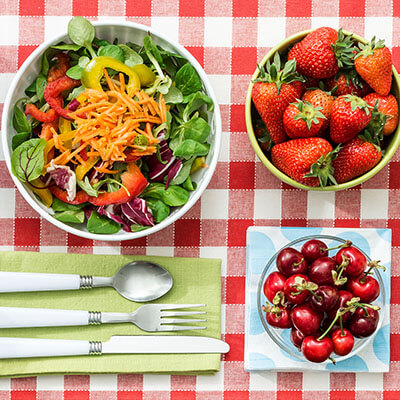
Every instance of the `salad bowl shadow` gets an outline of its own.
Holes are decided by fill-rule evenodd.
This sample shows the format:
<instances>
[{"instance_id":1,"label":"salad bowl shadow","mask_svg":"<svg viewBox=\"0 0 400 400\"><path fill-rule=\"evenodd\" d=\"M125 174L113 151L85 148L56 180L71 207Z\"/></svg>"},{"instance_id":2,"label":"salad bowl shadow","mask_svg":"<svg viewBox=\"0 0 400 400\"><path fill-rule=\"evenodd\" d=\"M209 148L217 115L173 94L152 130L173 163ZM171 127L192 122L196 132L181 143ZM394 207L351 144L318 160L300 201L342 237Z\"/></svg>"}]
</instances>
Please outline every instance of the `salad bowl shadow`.
<instances>
[{"instance_id":1,"label":"salad bowl shadow","mask_svg":"<svg viewBox=\"0 0 400 400\"><path fill-rule=\"evenodd\" d=\"M128 22L112 22L93 23L96 31L96 36L111 42L117 37L121 43L131 42L140 43L149 32L155 43L165 49L176 53L186 58L199 74L205 93L214 101L214 111L209 113L209 122L211 129L209 139L210 149L206 159L207 168L202 168L191 176L193 181L197 183L197 188L191 192L188 202L182 206L174 208L168 217L159 223L142 231L132 232L121 231L111 234L98 234L89 232L84 224L70 224L62 222L54 218L52 209L46 208L36 197L28 185L22 183L11 173L12 137L14 133L13 124L13 108L19 98L26 96L24 92L27 86L36 78L40 71L40 59L46 49L61 42L69 42L67 33L61 34L59 36L45 42L32 53L23 64L10 85L4 105L2 120L2 145L6 163L15 184L27 203L44 218L59 228L75 235L90 239L106 241L119 241L136 239L162 230L184 215L198 200L206 188L215 170L220 149L221 135L221 118L219 109L213 89L203 69L194 57L182 46L172 41L162 34L145 25Z\"/></svg>"},{"instance_id":2,"label":"salad bowl shadow","mask_svg":"<svg viewBox=\"0 0 400 400\"><path fill-rule=\"evenodd\" d=\"M296 188L307 190L322 191L335 191L348 189L361 184L371 178L387 165L395 153L400 144L400 123L394 132L385 141L385 152L380 161L377 165L367 172L347 182L339 184L322 187L311 187L298 182L290 177L280 170L272 163L270 155L265 153L258 142L253 124L256 118L257 113L253 104L251 96L254 82L259 76L259 69L257 68L253 75L247 92L245 108L245 114L246 126L249 138L253 148L260 160L269 171L282 181ZM260 63L260 67L264 66L268 61L272 61L276 51L282 56L286 54L293 45L300 41L313 30L307 30L294 34L278 44L269 51ZM394 95L399 105L400 103L400 79L394 65L392 71L393 76L392 85L390 93ZM352 34L356 42L366 44L368 41L360 36L347 31L343 30L344 35L348 35Z\"/></svg>"},{"instance_id":3,"label":"salad bowl shadow","mask_svg":"<svg viewBox=\"0 0 400 400\"><path fill-rule=\"evenodd\" d=\"M259 317L266 332L277 346L291 357L300 361L310 363L304 356L302 352L298 350L284 334L284 330L270 326L266 321L266 317L262 307L268 301L263 290L264 284L269 274L277 270L276 265L276 259L281 250L285 248L292 247L300 251L303 244L309 240L314 239L322 240L329 248L343 244L347 241L345 239L328 235L311 235L299 238L289 243L277 251L271 258L266 265L259 279L257 291L257 308ZM378 269L374 269L375 276L380 286L380 292L379 297L372 303L380 307L378 324L375 331L368 337L360 339L355 338L353 350L345 356L337 356L331 353L336 362L341 362L357 354L372 342L375 336L382 327L384 320L385 308L387 295L381 273ZM359 250L364 254L369 262L371 261L369 256L357 246L353 244ZM332 362L329 359L323 363L323 366Z\"/></svg>"}]
</instances>

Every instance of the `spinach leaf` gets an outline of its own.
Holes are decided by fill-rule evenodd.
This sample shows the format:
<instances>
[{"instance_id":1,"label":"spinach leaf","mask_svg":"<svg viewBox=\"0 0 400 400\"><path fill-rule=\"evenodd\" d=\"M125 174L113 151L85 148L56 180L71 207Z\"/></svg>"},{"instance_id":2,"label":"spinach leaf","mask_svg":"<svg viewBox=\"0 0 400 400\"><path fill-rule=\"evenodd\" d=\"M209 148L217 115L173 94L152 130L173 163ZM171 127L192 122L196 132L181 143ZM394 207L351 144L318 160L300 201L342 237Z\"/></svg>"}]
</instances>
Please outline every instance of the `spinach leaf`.
<instances>
[{"instance_id":1,"label":"spinach leaf","mask_svg":"<svg viewBox=\"0 0 400 400\"><path fill-rule=\"evenodd\" d=\"M193 157L188 160L184 162L183 163L182 167L177 175L171 180L170 184L173 185L179 185L185 182L185 180L189 177L192 165L195 159L195 157Z\"/></svg>"},{"instance_id":2,"label":"spinach leaf","mask_svg":"<svg viewBox=\"0 0 400 400\"><path fill-rule=\"evenodd\" d=\"M166 205L171 206L180 206L184 204L188 201L189 196L189 192L179 186L171 185L166 190L164 184L160 183L151 183L145 190L142 194L142 198L152 198L157 199L163 201Z\"/></svg>"},{"instance_id":3,"label":"spinach leaf","mask_svg":"<svg viewBox=\"0 0 400 400\"><path fill-rule=\"evenodd\" d=\"M134 224L130 226L132 232L137 232L150 228L150 226L144 226L136 224Z\"/></svg>"},{"instance_id":4,"label":"spinach leaf","mask_svg":"<svg viewBox=\"0 0 400 400\"><path fill-rule=\"evenodd\" d=\"M81 84L81 86L74 88L70 94L68 96L67 101L70 101L76 98L82 93L86 90L85 89Z\"/></svg>"},{"instance_id":5,"label":"spinach leaf","mask_svg":"<svg viewBox=\"0 0 400 400\"><path fill-rule=\"evenodd\" d=\"M76 16L70 20L68 26L68 34L72 42L80 46L87 48L92 57L96 57L96 53L94 51L92 47L92 43L94 39L95 35L95 30L93 26L89 21L84 18L80 16Z\"/></svg>"},{"instance_id":6,"label":"spinach leaf","mask_svg":"<svg viewBox=\"0 0 400 400\"><path fill-rule=\"evenodd\" d=\"M189 159L193 156L203 156L208 154L210 146L207 142L203 144L191 139L187 139L182 142L174 149L173 154L177 157L185 159Z\"/></svg>"},{"instance_id":7,"label":"spinach leaf","mask_svg":"<svg viewBox=\"0 0 400 400\"><path fill-rule=\"evenodd\" d=\"M78 51L82 46L77 44L73 44L67 43L69 44L62 44L50 47L53 49L61 50L66 51Z\"/></svg>"},{"instance_id":8,"label":"spinach leaf","mask_svg":"<svg viewBox=\"0 0 400 400\"><path fill-rule=\"evenodd\" d=\"M36 81L35 85L36 87L36 93L39 99L39 100L43 100L44 91L47 85L47 79L44 75L40 73L37 78Z\"/></svg>"},{"instance_id":9,"label":"spinach leaf","mask_svg":"<svg viewBox=\"0 0 400 400\"><path fill-rule=\"evenodd\" d=\"M93 41L93 45L94 44L98 47L110 45L111 44L107 41L102 39L99 39L95 37Z\"/></svg>"},{"instance_id":10,"label":"spinach leaf","mask_svg":"<svg viewBox=\"0 0 400 400\"><path fill-rule=\"evenodd\" d=\"M146 202L151 211L156 222L159 223L169 216L170 212L170 210L169 206L164 203L160 200L151 198L147 198Z\"/></svg>"},{"instance_id":11,"label":"spinach leaf","mask_svg":"<svg viewBox=\"0 0 400 400\"><path fill-rule=\"evenodd\" d=\"M12 150L14 150L21 144L31 138L31 133L29 132L22 132L17 134L12 137Z\"/></svg>"},{"instance_id":12,"label":"spinach leaf","mask_svg":"<svg viewBox=\"0 0 400 400\"><path fill-rule=\"evenodd\" d=\"M104 56L113 58L123 62L125 61L124 53L122 49L119 46L115 45L106 45L108 46L101 47L98 52L99 57L100 56Z\"/></svg>"},{"instance_id":13,"label":"spinach leaf","mask_svg":"<svg viewBox=\"0 0 400 400\"><path fill-rule=\"evenodd\" d=\"M50 68L49 63L47 56L47 51L45 51L42 56L41 58L40 65L40 72L45 76L49 75L48 74L49 68Z\"/></svg>"},{"instance_id":14,"label":"spinach leaf","mask_svg":"<svg viewBox=\"0 0 400 400\"><path fill-rule=\"evenodd\" d=\"M182 187L189 191L194 191L197 187L197 183L192 181L190 176L188 176L184 183L183 182Z\"/></svg>"},{"instance_id":15,"label":"spinach leaf","mask_svg":"<svg viewBox=\"0 0 400 400\"><path fill-rule=\"evenodd\" d=\"M78 61L78 64L81 68L85 68L86 66L90 61L89 57L85 56L81 56Z\"/></svg>"},{"instance_id":16,"label":"spinach leaf","mask_svg":"<svg viewBox=\"0 0 400 400\"><path fill-rule=\"evenodd\" d=\"M141 56L135 51L128 46L124 44L121 44L117 46L122 50L125 64L129 66L129 67L133 67L135 65L144 63L143 62L143 60Z\"/></svg>"},{"instance_id":17,"label":"spinach leaf","mask_svg":"<svg viewBox=\"0 0 400 400\"><path fill-rule=\"evenodd\" d=\"M189 101L188 102L183 112L183 119L186 121L190 120L189 119L191 114L199 109L202 105L207 104L207 109L208 111L212 111L214 106L213 103L212 99L203 93L201 92L197 92L188 96L185 100Z\"/></svg>"},{"instance_id":18,"label":"spinach leaf","mask_svg":"<svg viewBox=\"0 0 400 400\"><path fill-rule=\"evenodd\" d=\"M201 143L205 143L210 133L211 129L208 123L204 119L197 117L195 117L181 125L181 129L183 130L183 135L185 139L191 139Z\"/></svg>"},{"instance_id":19,"label":"spinach leaf","mask_svg":"<svg viewBox=\"0 0 400 400\"><path fill-rule=\"evenodd\" d=\"M28 96L36 94L36 78L25 90L25 92Z\"/></svg>"},{"instance_id":20,"label":"spinach leaf","mask_svg":"<svg viewBox=\"0 0 400 400\"><path fill-rule=\"evenodd\" d=\"M91 196L97 197L99 193L99 190L98 190L91 185L87 176L86 175L83 181L79 180L77 180L77 182L78 186L88 194Z\"/></svg>"},{"instance_id":21,"label":"spinach leaf","mask_svg":"<svg viewBox=\"0 0 400 400\"><path fill-rule=\"evenodd\" d=\"M89 232L99 234L111 234L119 232L121 225L110 219L106 217L100 215L95 211L93 211L87 223L87 228Z\"/></svg>"},{"instance_id":22,"label":"spinach leaf","mask_svg":"<svg viewBox=\"0 0 400 400\"><path fill-rule=\"evenodd\" d=\"M25 182L32 181L40 176L44 166L44 150L47 142L43 139L31 139L24 142L13 151L11 158L11 166L12 172L20 181Z\"/></svg>"},{"instance_id":23,"label":"spinach leaf","mask_svg":"<svg viewBox=\"0 0 400 400\"><path fill-rule=\"evenodd\" d=\"M30 132L32 131L32 127L24 113L19 107L17 102L14 107L13 124L14 129L19 133L24 132Z\"/></svg>"},{"instance_id":24,"label":"spinach leaf","mask_svg":"<svg viewBox=\"0 0 400 400\"><path fill-rule=\"evenodd\" d=\"M83 68L78 64L77 64L73 66L66 71L66 75L72 79L76 79L77 80L81 79Z\"/></svg>"},{"instance_id":25,"label":"spinach leaf","mask_svg":"<svg viewBox=\"0 0 400 400\"><path fill-rule=\"evenodd\" d=\"M175 75L175 79L176 87L181 90L183 95L187 95L198 91L202 89L202 84L199 76L197 72L191 64L187 63L180 68Z\"/></svg>"},{"instance_id":26,"label":"spinach leaf","mask_svg":"<svg viewBox=\"0 0 400 400\"><path fill-rule=\"evenodd\" d=\"M164 74L161 68L162 67L164 67L164 65L162 57L157 47L154 42L150 36L151 35L146 35L143 40L143 44L145 51L146 54L149 60L154 66L160 78L160 79L164 79Z\"/></svg>"},{"instance_id":27,"label":"spinach leaf","mask_svg":"<svg viewBox=\"0 0 400 400\"><path fill-rule=\"evenodd\" d=\"M177 88L174 86L170 86L170 87L167 93L165 94L164 99L167 104L175 104L182 103L183 99L183 95L181 91Z\"/></svg>"},{"instance_id":28,"label":"spinach leaf","mask_svg":"<svg viewBox=\"0 0 400 400\"><path fill-rule=\"evenodd\" d=\"M52 205L52 209L56 212L71 211L78 211L85 207L87 205L84 203L75 205L66 203L62 201L55 197L54 197Z\"/></svg>"},{"instance_id":29,"label":"spinach leaf","mask_svg":"<svg viewBox=\"0 0 400 400\"><path fill-rule=\"evenodd\" d=\"M69 223L83 223L85 218L85 215L83 210L65 210L67 211L59 212L55 213L54 216L56 219L62 222Z\"/></svg>"}]
</instances>

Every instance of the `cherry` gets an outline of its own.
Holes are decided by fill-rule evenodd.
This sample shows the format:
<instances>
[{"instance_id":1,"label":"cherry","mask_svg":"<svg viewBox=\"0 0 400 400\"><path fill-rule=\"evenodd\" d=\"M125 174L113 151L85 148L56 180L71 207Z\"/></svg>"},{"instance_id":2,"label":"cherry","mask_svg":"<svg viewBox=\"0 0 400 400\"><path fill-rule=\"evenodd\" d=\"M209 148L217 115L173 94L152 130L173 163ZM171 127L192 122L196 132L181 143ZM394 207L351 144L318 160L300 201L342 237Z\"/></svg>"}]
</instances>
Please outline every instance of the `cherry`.
<instances>
[{"instance_id":1,"label":"cherry","mask_svg":"<svg viewBox=\"0 0 400 400\"><path fill-rule=\"evenodd\" d=\"M310 290L314 290L318 287L309 280L306 275L300 274L296 274L290 276L286 281L284 287L284 294L286 300L293 304L301 304L305 302L309 296Z\"/></svg>"},{"instance_id":2,"label":"cherry","mask_svg":"<svg viewBox=\"0 0 400 400\"><path fill-rule=\"evenodd\" d=\"M347 285L347 289L352 292L355 297L359 297L361 302L370 303L377 299L380 293L380 287L378 281L374 278L370 276L365 276L364 274L357 277L353 277L348 280Z\"/></svg>"},{"instance_id":3,"label":"cherry","mask_svg":"<svg viewBox=\"0 0 400 400\"><path fill-rule=\"evenodd\" d=\"M306 304L300 304L293 308L290 313L290 317L293 324L298 330L302 333L307 336L319 331L323 317L323 314L313 309L310 305Z\"/></svg>"},{"instance_id":4,"label":"cherry","mask_svg":"<svg viewBox=\"0 0 400 400\"><path fill-rule=\"evenodd\" d=\"M328 311L336 307L339 299L339 294L338 290L333 287L325 285L323 285L318 287L318 288L313 294L310 301L311 306L316 310L322 312Z\"/></svg>"},{"instance_id":5,"label":"cherry","mask_svg":"<svg viewBox=\"0 0 400 400\"><path fill-rule=\"evenodd\" d=\"M351 300L354 297L352 293L348 291L344 290L339 290L338 294L339 298L337 303L335 307L327 312L329 319L332 320L335 318L337 310L341 307L343 307L343 308L347 306L347 302ZM351 318L352 314L349 310L346 313L342 315L342 319L343 323L345 323Z\"/></svg>"},{"instance_id":6,"label":"cherry","mask_svg":"<svg viewBox=\"0 0 400 400\"><path fill-rule=\"evenodd\" d=\"M300 331L293 327L291 330L291 333L290 338L293 345L300 349L301 349L301 345L304 338L305 337Z\"/></svg>"},{"instance_id":7,"label":"cherry","mask_svg":"<svg viewBox=\"0 0 400 400\"><path fill-rule=\"evenodd\" d=\"M303 256L300 252L293 248L283 248L278 255L276 260L276 264L278 269L283 275L288 276L295 274L306 274L307 270L307 264Z\"/></svg>"},{"instance_id":8,"label":"cherry","mask_svg":"<svg viewBox=\"0 0 400 400\"><path fill-rule=\"evenodd\" d=\"M344 356L350 353L353 348L354 344L354 338L350 331L346 329L343 329L343 333L340 328L333 331L331 337L333 342L334 350L335 354L342 356Z\"/></svg>"},{"instance_id":9,"label":"cherry","mask_svg":"<svg viewBox=\"0 0 400 400\"><path fill-rule=\"evenodd\" d=\"M311 281L316 283L318 285L327 285L334 286L335 284L333 277L332 272L336 270L337 265L334 259L330 257L322 257L313 262L310 266L308 271L308 275Z\"/></svg>"},{"instance_id":10,"label":"cherry","mask_svg":"<svg viewBox=\"0 0 400 400\"><path fill-rule=\"evenodd\" d=\"M301 349L306 359L312 362L320 363L323 362L329 358L334 348L334 346L331 338L327 337L320 339L315 335L311 336L306 336L302 343Z\"/></svg>"},{"instance_id":11,"label":"cherry","mask_svg":"<svg viewBox=\"0 0 400 400\"><path fill-rule=\"evenodd\" d=\"M302 246L301 252L308 263L310 264L312 263L319 258L323 257L328 256L328 249L325 243L319 240L315 239L312 239L308 241Z\"/></svg>"},{"instance_id":12,"label":"cherry","mask_svg":"<svg viewBox=\"0 0 400 400\"><path fill-rule=\"evenodd\" d=\"M284 275L279 272L275 271L270 274L267 278L264 284L264 293L268 300L272 303L275 296L278 291L283 291L286 278Z\"/></svg>"},{"instance_id":13,"label":"cherry","mask_svg":"<svg viewBox=\"0 0 400 400\"><path fill-rule=\"evenodd\" d=\"M349 322L348 327L349 331L353 334L353 336L358 338L367 337L371 335L376 329L379 319L379 315L378 311L372 308L364 306L366 307L358 307Z\"/></svg>"},{"instance_id":14,"label":"cherry","mask_svg":"<svg viewBox=\"0 0 400 400\"><path fill-rule=\"evenodd\" d=\"M292 323L291 321L289 312L287 308L282 306L272 306L268 307L264 307L263 310L266 311L266 319L269 325L278 328L286 329L292 327Z\"/></svg>"},{"instance_id":15,"label":"cherry","mask_svg":"<svg viewBox=\"0 0 400 400\"><path fill-rule=\"evenodd\" d=\"M367 259L365 255L359 250L356 247L351 246L342 248L337 252L336 257L336 261L339 266L347 257L348 261L348 265L345 268L345 273L347 276L356 277L363 273L367 265Z\"/></svg>"}]
</instances>

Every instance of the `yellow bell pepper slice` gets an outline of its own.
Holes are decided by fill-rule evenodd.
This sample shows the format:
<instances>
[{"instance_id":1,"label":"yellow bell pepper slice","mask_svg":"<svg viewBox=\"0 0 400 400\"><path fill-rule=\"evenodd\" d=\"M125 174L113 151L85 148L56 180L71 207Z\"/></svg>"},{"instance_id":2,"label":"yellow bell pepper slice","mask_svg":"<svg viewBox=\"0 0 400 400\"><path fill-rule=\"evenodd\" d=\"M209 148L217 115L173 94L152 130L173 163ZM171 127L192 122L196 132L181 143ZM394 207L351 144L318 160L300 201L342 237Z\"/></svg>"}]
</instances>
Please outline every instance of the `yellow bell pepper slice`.
<instances>
[{"instance_id":1,"label":"yellow bell pepper slice","mask_svg":"<svg viewBox=\"0 0 400 400\"><path fill-rule=\"evenodd\" d=\"M197 157L194 161L191 168L190 173L191 174L192 174L197 171L201 169L206 167L205 161L205 157Z\"/></svg>"},{"instance_id":2,"label":"yellow bell pepper slice","mask_svg":"<svg viewBox=\"0 0 400 400\"><path fill-rule=\"evenodd\" d=\"M38 196L44 205L48 208L51 206L53 201L53 197L49 189L45 188L45 183L41 180L38 178L30 182L35 186L31 186L32 191ZM42 187L44 189L38 189Z\"/></svg>"},{"instance_id":3,"label":"yellow bell pepper slice","mask_svg":"<svg viewBox=\"0 0 400 400\"><path fill-rule=\"evenodd\" d=\"M135 91L140 88L141 84L139 77L133 69L120 61L111 57L100 56L91 60L86 66L82 72L81 81L82 85L86 88L90 88L103 91L100 81L103 76L105 67L124 73L128 76L127 92L131 97Z\"/></svg>"},{"instance_id":4,"label":"yellow bell pepper slice","mask_svg":"<svg viewBox=\"0 0 400 400\"><path fill-rule=\"evenodd\" d=\"M75 172L77 180L78 180L82 181L87 172L98 162L99 158L100 157L95 157L88 159L86 162L86 164L81 164L76 167Z\"/></svg>"},{"instance_id":5,"label":"yellow bell pepper slice","mask_svg":"<svg viewBox=\"0 0 400 400\"><path fill-rule=\"evenodd\" d=\"M72 138L70 138L63 140L63 137L69 136L68 133L71 132L71 121L61 117L59 117L59 124L60 138L62 141L64 146L69 149L72 149Z\"/></svg>"},{"instance_id":6,"label":"yellow bell pepper slice","mask_svg":"<svg viewBox=\"0 0 400 400\"><path fill-rule=\"evenodd\" d=\"M144 64L138 64L131 67L134 71L139 77L142 86L149 86L155 81L156 77L155 73L147 66Z\"/></svg>"},{"instance_id":7,"label":"yellow bell pepper slice","mask_svg":"<svg viewBox=\"0 0 400 400\"><path fill-rule=\"evenodd\" d=\"M75 135L75 132L73 131L68 131L70 132L66 132L59 135L59 138L62 142L64 144L68 141L72 141ZM44 159L47 160L47 156L50 151L54 146L54 139L50 139L47 143L45 148L44 151Z\"/></svg>"}]
</instances>

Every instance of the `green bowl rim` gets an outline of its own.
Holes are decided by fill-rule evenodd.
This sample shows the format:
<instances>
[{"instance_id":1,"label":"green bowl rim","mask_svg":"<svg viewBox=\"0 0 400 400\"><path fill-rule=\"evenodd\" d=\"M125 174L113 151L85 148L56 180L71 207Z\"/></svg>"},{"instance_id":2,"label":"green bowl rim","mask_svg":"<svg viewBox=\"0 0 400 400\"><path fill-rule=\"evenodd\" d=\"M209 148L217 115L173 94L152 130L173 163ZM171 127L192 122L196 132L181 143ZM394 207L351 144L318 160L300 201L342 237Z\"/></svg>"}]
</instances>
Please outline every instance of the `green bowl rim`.
<instances>
[{"instance_id":1,"label":"green bowl rim","mask_svg":"<svg viewBox=\"0 0 400 400\"><path fill-rule=\"evenodd\" d=\"M251 105L252 103L251 94L253 86L253 80L258 77L259 72L258 67L252 76L247 93L245 107L245 116L247 132L251 143L256 153L260 160L267 168L271 172L278 178L284 182L294 187L305 190L324 191L337 191L351 188L364 182L376 175L390 161L400 144L400 124L394 133L390 148L385 154L376 166L366 173L350 181L341 184L328 186L324 188L320 187L311 187L300 183L291 178L275 167L273 163L268 159L259 145L254 132L251 114ZM289 45L297 40L299 40L314 30L313 28L308 30L302 31L288 37L270 50L263 59L259 65L262 66L278 51L283 47ZM342 31L347 35L353 35L354 39L364 44L368 42L365 38L345 30ZM392 68L394 81L400 91L400 78L394 66Z\"/></svg>"}]
</instances>

